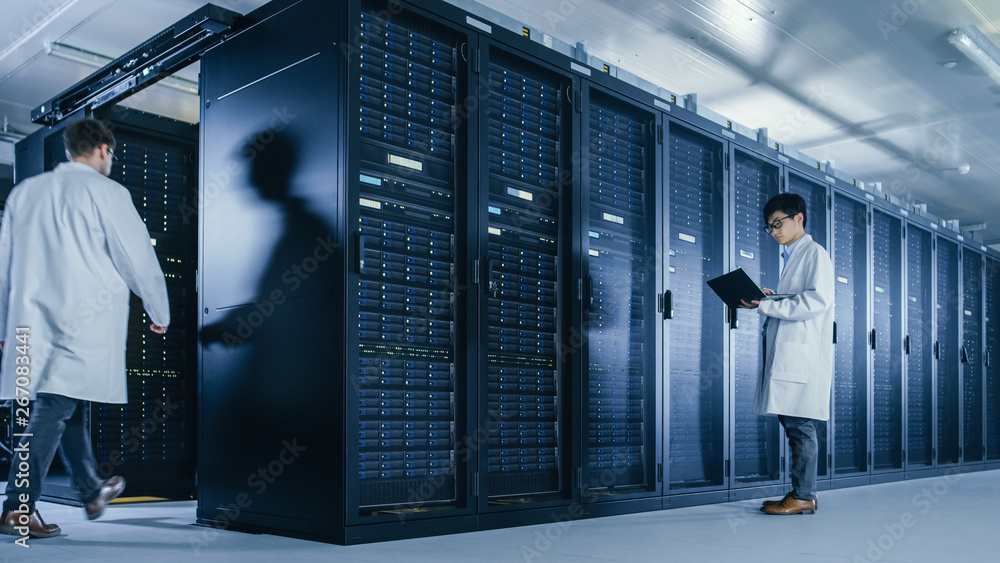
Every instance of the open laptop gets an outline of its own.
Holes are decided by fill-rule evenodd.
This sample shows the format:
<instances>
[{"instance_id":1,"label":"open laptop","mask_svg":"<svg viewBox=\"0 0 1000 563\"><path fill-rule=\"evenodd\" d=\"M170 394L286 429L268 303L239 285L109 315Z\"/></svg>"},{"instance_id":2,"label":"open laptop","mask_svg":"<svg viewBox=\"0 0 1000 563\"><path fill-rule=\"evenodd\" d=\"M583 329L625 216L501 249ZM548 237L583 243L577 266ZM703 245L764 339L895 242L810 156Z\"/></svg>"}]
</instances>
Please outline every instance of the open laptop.
<instances>
[{"instance_id":1,"label":"open laptop","mask_svg":"<svg viewBox=\"0 0 1000 563\"><path fill-rule=\"evenodd\" d=\"M719 277L706 281L710 288L729 306L733 308L739 308L742 299L748 302L755 300L761 301L766 300L779 300L794 297L796 294L780 294L766 295L746 273L741 267L731 272Z\"/></svg>"}]
</instances>

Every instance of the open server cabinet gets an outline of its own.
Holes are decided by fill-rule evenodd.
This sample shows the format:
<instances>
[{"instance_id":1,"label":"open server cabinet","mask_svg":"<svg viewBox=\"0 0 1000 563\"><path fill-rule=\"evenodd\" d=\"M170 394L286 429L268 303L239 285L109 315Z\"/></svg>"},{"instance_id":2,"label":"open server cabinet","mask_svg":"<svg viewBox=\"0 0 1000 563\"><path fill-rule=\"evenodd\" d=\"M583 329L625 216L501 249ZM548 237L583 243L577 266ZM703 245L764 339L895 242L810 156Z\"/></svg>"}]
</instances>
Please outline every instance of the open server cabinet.
<instances>
[{"instance_id":1,"label":"open server cabinet","mask_svg":"<svg viewBox=\"0 0 1000 563\"><path fill-rule=\"evenodd\" d=\"M986 460L999 461L995 352L997 331L986 304L996 301L996 256L851 184L698 114L441 2L276 0L244 18L239 32L203 58L199 280L200 350L199 523L351 544L783 494L789 485L787 449L777 420L752 414L753 394L762 362L758 314L725 310L704 281L740 266L759 284L774 287L780 272L779 248L761 228L760 209L777 192L799 193L809 204L808 233L831 253L837 274L837 335L831 421L821 425L820 489L943 474L962 444L986 444ZM960 377L963 357L983 362ZM977 291L971 277L976 268L988 271Z\"/></svg>"},{"instance_id":2,"label":"open server cabinet","mask_svg":"<svg viewBox=\"0 0 1000 563\"><path fill-rule=\"evenodd\" d=\"M194 214L197 185L197 148L198 126L116 105L99 109L89 115L106 123L116 136L117 145L110 177L127 188L153 242L166 279L172 319L171 329L165 336L149 332L150 322L137 296L131 296L126 357L127 405L93 404L91 411L91 439L101 479L120 474L126 479L128 496L191 499L195 493L195 420L196 359L195 272L197 245ZM16 144L16 173L18 181L51 170L66 159L61 129L85 116L82 109L54 126L44 127ZM43 499L70 504L79 502L65 469L57 457L42 487Z\"/></svg>"}]
</instances>

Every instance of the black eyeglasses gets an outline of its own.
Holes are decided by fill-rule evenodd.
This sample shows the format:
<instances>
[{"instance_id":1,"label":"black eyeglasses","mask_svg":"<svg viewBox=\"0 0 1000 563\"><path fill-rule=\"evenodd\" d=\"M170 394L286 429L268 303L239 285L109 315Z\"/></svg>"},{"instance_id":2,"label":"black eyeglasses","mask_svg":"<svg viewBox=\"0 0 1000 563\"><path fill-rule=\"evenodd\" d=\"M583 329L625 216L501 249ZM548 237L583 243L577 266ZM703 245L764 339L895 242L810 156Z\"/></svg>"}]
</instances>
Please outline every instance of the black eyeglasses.
<instances>
[{"instance_id":1,"label":"black eyeglasses","mask_svg":"<svg viewBox=\"0 0 1000 563\"><path fill-rule=\"evenodd\" d=\"M112 157L114 161L116 161L118 160L114 153L113 149L109 148L108 147L107 151Z\"/></svg>"},{"instance_id":2,"label":"black eyeglasses","mask_svg":"<svg viewBox=\"0 0 1000 563\"><path fill-rule=\"evenodd\" d=\"M792 218L787 215L777 219L772 222L764 227L763 228L764 232L770 233L774 230L780 229L782 224L783 220Z\"/></svg>"}]
</instances>

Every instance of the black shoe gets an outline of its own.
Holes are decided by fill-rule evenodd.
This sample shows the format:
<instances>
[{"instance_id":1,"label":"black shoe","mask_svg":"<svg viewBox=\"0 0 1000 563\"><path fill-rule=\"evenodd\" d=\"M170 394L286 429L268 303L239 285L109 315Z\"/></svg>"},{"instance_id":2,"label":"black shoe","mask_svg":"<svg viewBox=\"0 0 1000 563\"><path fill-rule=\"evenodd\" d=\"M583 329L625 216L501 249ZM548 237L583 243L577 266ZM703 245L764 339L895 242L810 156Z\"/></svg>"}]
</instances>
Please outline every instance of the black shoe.
<instances>
[{"instance_id":1,"label":"black shoe","mask_svg":"<svg viewBox=\"0 0 1000 563\"><path fill-rule=\"evenodd\" d=\"M107 503L116 498L124 491L125 485L125 480L119 476L112 476L102 484L99 494L96 499L88 503L84 504L84 507L88 520L94 520L100 517L103 513Z\"/></svg>"}]
</instances>

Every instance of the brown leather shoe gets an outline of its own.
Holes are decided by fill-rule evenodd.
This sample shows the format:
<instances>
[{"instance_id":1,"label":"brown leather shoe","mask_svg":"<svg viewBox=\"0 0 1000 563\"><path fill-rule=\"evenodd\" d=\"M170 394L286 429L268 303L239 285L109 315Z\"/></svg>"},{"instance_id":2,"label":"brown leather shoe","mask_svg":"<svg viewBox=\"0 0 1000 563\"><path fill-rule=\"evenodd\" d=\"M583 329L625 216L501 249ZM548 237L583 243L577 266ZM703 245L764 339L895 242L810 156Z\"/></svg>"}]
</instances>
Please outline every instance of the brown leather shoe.
<instances>
[{"instance_id":1,"label":"brown leather shoe","mask_svg":"<svg viewBox=\"0 0 1000 563\"><path fill-rule=\"evenodd\" d=\"M801 514L814 514L816 507L816 500L801 500L787 495L778 505L762 506L760 510L768 514L780 515Z\"/></svg>"},{"instance_id":2,"label":"brown leather shoe","mask_svg":"<svg viewBox=\"0 0 1000 563\"><path fill-rule=\"evenodd\" d=\"M766 500L762 502L762 507L773 506L779 505L787 499L792 498L791 491L780 500ZM813 498L814 506L814 510L818 510L818 496Z\"/></svg>"},{"instance_id":3,"label":"brown leather shoe","mask_svg":"<svg viewBox=\"0 0 1000 563\"><path fill-rule=\"evenodd\" d=\"M100 517L103 513L107 503L116 498L122 493L125 487L125 480L119 476L112 476L102 484L98 497L92 501L84 504L85 512L88 520L94 520Z\"/></svg>"},{"instance_id":4,"label":"brown leather shoe","mask_svg":"<svg viewBox=\"0 0 1000 563\"><path fill-rule=\"evenodd\" d=\"M61 533L60 527L56 525L49 525L44 522L36 509L30 516L12 511L3 511L0 515L0 533L11 535L24 536L18 528L28 527L28 536L32 538L47 538L56 536Z\"/></svg>"}]
</instances>

